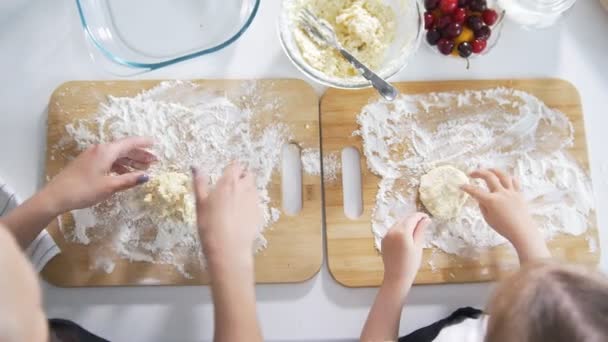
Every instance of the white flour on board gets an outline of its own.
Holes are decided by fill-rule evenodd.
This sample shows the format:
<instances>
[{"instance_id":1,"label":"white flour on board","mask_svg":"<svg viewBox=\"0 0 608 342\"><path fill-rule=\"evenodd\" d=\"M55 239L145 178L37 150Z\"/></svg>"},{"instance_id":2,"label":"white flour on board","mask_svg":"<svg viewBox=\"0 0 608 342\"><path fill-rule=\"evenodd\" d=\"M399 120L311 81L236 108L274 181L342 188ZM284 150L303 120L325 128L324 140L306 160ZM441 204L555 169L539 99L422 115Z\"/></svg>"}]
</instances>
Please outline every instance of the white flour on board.
<instances>
[{"instance_id":1,"label":"white flour on board","mask_svg":"<svg viewBox=\"0 0 608 342\"><path fill-rule=\"evenodd\" d=\"M150 171L151 177L162 172L175 172L189 174L191 166L197 166L201 172L209 176L212 185L218 180L227 164L237 159L257 175L256 183L261 197L261 208L264 214L264 222L256 239L256 251L265 248L267 243L262 233L266 228L279 219L280 211L273 207L268 191L272 175L280 161L280 148L290 137L288 126L275 121L281 106L278 101L266 102L256 92L256 82L248 83L228 95L207 90L188 82L173 81L161 83L154 88L133 97L108 97L108 101L102 104L95 115L66 126L67 133L80 150L94 144L108 142L127 136L147 136L155 138L153 152L160 158ZM185 276L190 276L189 267L199 267L203 260L194 220L179 220L160 215L161 211L143 203L146 196L146 188L141 186L115 195L109 200L92 208L72 212L75 222L75 231L62 230L69 240L86 245L98 241L110 241L117 256L130 260L173 265ZM95 265L107 271L113 269L105 260ZM64 141L53 149L55 153L60 153L66 146Z\"/></svg>"},{"instance_id":2,"label":"white flour on board","mask_svg":"<svg viewBox=\"0 0 608 342\"><path fill-rule=\"evenodd\" d=\"M450 164L468 173L478 168L492 167L502 169L520 179L525 197L530 201L530 210L547 240L559 233L581 235L586 231L589 218L594 214L590 178L566 150L573 145L573 126L564 114L549 108L537 98L525 92L502 88L481 91L469 91L458 93L435 93L420 95L403 95L393 102L380 101L368 104L358 116L359 129L356 133L363 138L365 156L370 170L381 178L372 217L372 228L378 249L383 237L397 219L415 211L418 183L421 175L435 167ZM459 217L447 221L435 220L427 233L427 245L437 247L446 252L466 256L473 256L482 249L499 245L507 242L486 224L475 201L469 198Z\"/></svg>"},{"instance_id":3,"label":"white flour on board","mask_svg":"<svg viewBox=\"0 0 608 342\"><path fill-rule=\"evenodd\" d=\"M112 259L108 258L96 258L94 261L93 269L99 269L104 271L104 272L109 274L113 272L115 268L115 263Z\"/></svg>"},{"instance_id":4,"label":"white flour on board","mask_svg":"<svg viewBox=\"0 0 608 342\"><path fill-rule=\"evenodd\" d=\"M302 166L305 173L312 175L321 175L321 151L317 148L308 148L302 150L301 156ZM338 172L341 168L341 164L336 153L330 153L323 156L323 177L325 181L330 182L337 180Z\"/></svg>"}]
</instances>

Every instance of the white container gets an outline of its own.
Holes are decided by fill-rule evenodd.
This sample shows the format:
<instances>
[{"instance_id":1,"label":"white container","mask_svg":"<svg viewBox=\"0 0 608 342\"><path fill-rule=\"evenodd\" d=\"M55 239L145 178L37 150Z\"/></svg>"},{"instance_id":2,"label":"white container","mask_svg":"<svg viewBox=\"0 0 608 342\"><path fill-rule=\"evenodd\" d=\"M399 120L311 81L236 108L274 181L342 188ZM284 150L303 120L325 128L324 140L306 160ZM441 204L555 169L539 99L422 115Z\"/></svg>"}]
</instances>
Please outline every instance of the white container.
<instances>
[{"instance_id":1,"label":"white container","mask_svg":"<svg viewBox=\"0 0 608 342\"><path fill-rule=\"evenodd\" d=\"M546 28L556 23L562 16L565 12L573 6L576 0L498 0L499 5L506 11L507 19L515 22L527 28L532 29Z\"/></svg>"}]
</instances>

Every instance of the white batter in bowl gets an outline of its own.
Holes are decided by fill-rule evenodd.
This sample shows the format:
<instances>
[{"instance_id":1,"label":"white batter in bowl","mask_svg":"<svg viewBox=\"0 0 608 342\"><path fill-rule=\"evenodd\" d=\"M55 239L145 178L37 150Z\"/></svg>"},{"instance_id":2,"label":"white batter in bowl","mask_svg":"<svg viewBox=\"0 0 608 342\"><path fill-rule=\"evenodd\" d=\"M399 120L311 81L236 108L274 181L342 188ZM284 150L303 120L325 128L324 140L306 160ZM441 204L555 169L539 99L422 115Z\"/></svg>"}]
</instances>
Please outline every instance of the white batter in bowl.
<instances>
[{"instance_id":1,"label":"white batter in bowl","mask_svg":"<svg viewBox=\"0 0 608 342\"><path fill-rule=\"evenodd\" d=\"M394 75L407 65L409 61L418 49L423 32L422 9L416 0L380 0L384 4L391 7L394 17L394 32L391 42L385 52L383 57L376 58L378 62L376 68L372 67L380 76L386 79ZM342 76L336 76L318 69L328 69L311 65L310 58L304 58L301 39L298 41L297 35L301 33L297 21L298 13L302 8L309 7L309 3L315 2L315 0L284 0L282 4L278 27L281 43L287 55L297 68L310 78L322 84L338 88L355 89L370 87L370 83L359 75L345 76L341 72L335 73Z\"/></svg>"}]
</instances>

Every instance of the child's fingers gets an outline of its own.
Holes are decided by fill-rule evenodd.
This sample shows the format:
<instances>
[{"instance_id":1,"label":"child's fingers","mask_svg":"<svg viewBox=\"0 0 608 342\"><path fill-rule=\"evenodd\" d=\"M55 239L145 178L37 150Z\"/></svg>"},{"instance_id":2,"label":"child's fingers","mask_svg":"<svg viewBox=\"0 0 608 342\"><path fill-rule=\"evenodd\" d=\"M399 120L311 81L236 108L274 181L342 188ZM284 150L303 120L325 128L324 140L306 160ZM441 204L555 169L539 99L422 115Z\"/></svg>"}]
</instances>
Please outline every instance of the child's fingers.
<instances>
[{"instance_id":1,"label":"child's fingers","mask_svg":"<svg viewBox=\"0 0 608 342\"><path fill-rule=\"evenodd\" d=\"M483 179L486 183L490 191L494 192L499 190L502 188L501 183L497 176L493 173L488 170L477 170L469 175L473 178Z\"/></svg>"},{"instance_id":2,"label":"child's fingers","mask_svg":"<svg viewBox=\"0 0 608 342\"><path fill-rule=\"evenodd\" d=\"M492 168L488 170L495 174L498 178L503 187L510 189L513 187L512 181L510 176L505 173L501 170L493 168Z\"/></svg>"},{"instance_id":3,"label":"child's fingers","mask_svg":"<svg viewBox=\"0 0 608 342\"><path fill-rule=\"evenodd\" d=\"M414 236L413 236L415 244L417 245L422 244L424 236L425 231L431 223L433 221L429 218L427 217L421 219L416 226L414 232Z\"/></svg>"},{"instance_id":4,"label":"child's fingers","mask_svg":"<svg viewBox=\"0 0 608 342\"><path fill-rule=\"evenodd\" d=\"M402 226L408 236L413 236L415 230L420 221L426 218L428 219L428 215L424 213L418 212L415 213L405 218L403 222Z\"/></svg>"},{"instance_id":5,"label":"child's fingers","mask_svg":"<svg viewBox=\"0 0 608 342\"><path fill-rule=\"evenodd\" d=\"M468 184L466 184L461 187L461 189L479 202L483 202L484 201L488 198L489 194L488 192L476 186Z\"/></svg>"}]
</instances>

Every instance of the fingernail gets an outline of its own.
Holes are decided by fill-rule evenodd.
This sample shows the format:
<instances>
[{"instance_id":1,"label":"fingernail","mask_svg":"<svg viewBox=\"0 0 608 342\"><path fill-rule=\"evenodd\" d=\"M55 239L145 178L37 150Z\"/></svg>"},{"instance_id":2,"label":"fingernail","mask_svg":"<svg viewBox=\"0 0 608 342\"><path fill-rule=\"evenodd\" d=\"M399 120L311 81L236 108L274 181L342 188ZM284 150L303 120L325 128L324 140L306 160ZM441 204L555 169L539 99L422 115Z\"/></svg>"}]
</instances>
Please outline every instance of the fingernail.
<instances>
[{"instance_id":1,"label":"fingernail","mask_svg":"<svg viewBox=\"0 0 608 342\"><path fill-rule=\"evenodd\" d=\"M135 184L140 185L149 181L149 175L145 174L143 174L139 176L138 177Z\"/></svg>"}]
</instances>

